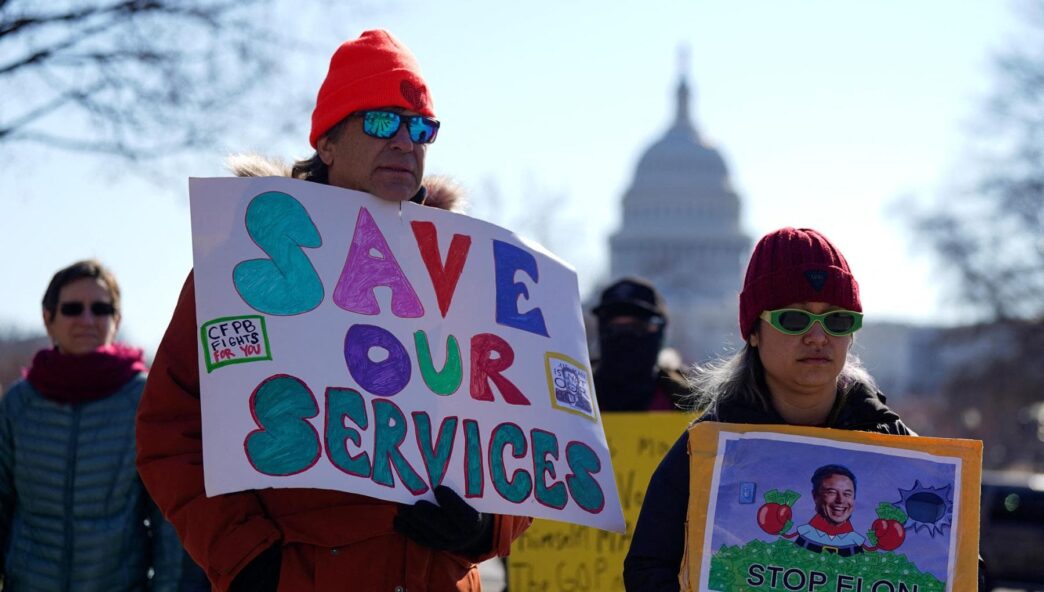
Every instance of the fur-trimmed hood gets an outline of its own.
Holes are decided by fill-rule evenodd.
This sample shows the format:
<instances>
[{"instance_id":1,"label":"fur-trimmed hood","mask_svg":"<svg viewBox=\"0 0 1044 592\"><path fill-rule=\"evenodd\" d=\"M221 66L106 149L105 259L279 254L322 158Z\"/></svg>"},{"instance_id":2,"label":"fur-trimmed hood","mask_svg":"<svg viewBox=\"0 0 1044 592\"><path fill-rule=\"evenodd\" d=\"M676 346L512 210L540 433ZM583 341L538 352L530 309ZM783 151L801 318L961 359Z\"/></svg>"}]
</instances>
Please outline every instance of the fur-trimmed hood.
<instances>
[{"instance_id":1,"label":"fur-trimmed hood","mask_svg":"<svg viewBox=\"0 0 1044 592\"><path fill-rule=\"evenodd\" d=\"M423 177L422 186L426 191L423 205L460 213L464 211L466 203L462 186L450 177L437 175ZM225 162L226 167L235 175L241 177L253 177L276 176L292 177L292 167L287 162L257 154L233 154L228 157Z\"/></svg>"}]
</instances>

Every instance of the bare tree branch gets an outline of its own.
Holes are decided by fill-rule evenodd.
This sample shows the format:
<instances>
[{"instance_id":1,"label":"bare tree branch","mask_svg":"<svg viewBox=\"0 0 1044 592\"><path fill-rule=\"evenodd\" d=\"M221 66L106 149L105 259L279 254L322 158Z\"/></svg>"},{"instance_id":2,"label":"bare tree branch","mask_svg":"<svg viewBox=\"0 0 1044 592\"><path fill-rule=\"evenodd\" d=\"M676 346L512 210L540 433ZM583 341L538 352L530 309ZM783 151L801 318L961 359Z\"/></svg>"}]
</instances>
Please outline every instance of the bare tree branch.
<instances>
[{"instance_id":1,"label":"bare tree branch","mask_svg":"<svg viewBox=\"0 0 1044 592\"><path fill-rule=\"evenodd\" d=\"M947 340L960 341L981 351L974 364L966 364L956 369L943 385L940 400L946 403L939 413L946 427L941 435L981 438L986 443L984 465L993 469L1017 466L1044 469L1044 424L1030 410L1040 403L1040 394L1044 388L1044 367L1039 360L1044 343L1044 0L1027 0L1022 6L1030 33L995 59L996 85L983 114L982 133L974 139L985 146L970 167L972 179L934 208L912 215L913 227L927 241L955 281L959 298L987 313L981 325L954 330Z\"/></svg>"},{"instance_id":2,"label":"bare tree branch","mask_svg":"<svg viewBox=\"0 0 1044 592\"><path fill-rule=\"evenodd\" d=\"M40 143L64 149L112 154L134 160L215 144L247 100L260 96L261 86L288 54L300 51L301 44L286 38L269 15L276 0L70 0L46 3L29 0L0 0L0 53L7 60L0 64L0 146L18 143Z\"/></svg>"},{"instance_id":3,"label":"bare tree branch","mask_svg":"<svg viewBox=\"0 0 1044 592\"><path fill-rule=\"evenodd\" d=\"M998 57L995 66L998 78L996 90L985 113L984 135L979 139L989 148L972 166L976 176L964 190L948 196L938 207L913 215L914 227L928 242L957 281L959 295L964 301L983 309L996 320L1044 318L1044 18L1030 21L1038 24L1031 41ZM1044 3L1036 2L1037 8L1044 8Z\"/></svg>"}]
</instances>

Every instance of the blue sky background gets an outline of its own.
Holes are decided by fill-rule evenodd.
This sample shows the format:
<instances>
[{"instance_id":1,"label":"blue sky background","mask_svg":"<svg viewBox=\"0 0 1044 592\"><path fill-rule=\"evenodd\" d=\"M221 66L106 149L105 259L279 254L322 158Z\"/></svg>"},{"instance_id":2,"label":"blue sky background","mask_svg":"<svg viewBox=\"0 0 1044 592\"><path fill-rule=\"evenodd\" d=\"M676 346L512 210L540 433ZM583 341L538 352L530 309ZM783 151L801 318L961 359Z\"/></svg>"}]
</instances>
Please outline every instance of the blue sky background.
<instances>
[{"instance_id":1,"label":"blue sky background","mask_svg":"<svg viewBox=\"0 0 1044 592\"><path fill-rule=\"evenodd\" d=\"M420 60L444 128L429 153L428 172L455 176L470 191L476 214L537 239L577 267L585 292L606 281L608 235L618 226L620 204L642 152L665 131L673 115L681 46L690 55L685 72L695 90L692 108L703 136L722 151L742 200L742 227L754 239L782 225L813 226L838 243L859 278L868 323L883 319L952 323L962 319L941 275L896 214L911 204L928 204L952 194L974 162L969 150L981 104L991 86L990 54L1018 38L1011 2L923 0L838 1L706 0L621 3L540 0L510 4L449 0L442 2L399 1L344 11L335 20L314 6L291 8L279 20L312 43L320 57L288 60L281 75L268 82L274 97L296 89L313 96L325 74L328 58L339 42L372 27L387 27L411 47ZM306 156L310 106L302 105L296 124L262 145L254 128L231 133L219 144L185 158L159 159L147 175L129 173L124 162L30 145L4 146L0 198L0 277L6 278L0 324L33 330L40 327L40 297L53 271L80 258L95 255L113 267L124 287L124 339L152 350L159 343L191 261L186 181L189 176L222 176L222 156L232 151L255 150L286 159ZM262 104L243 107L259 129L275 119Z\"/></svg>"},{"instance_id":2,"label":"blue sky background","mask_svg":"<svg viewBox=\"0 0 1044 592\"><path fill-rule=\"evenodd\" d=\"M848 467L857 478L856 500L851 519L853 530L865 536L876 516L875 508L882 502L892 503L902 500L901 490L911 490L918 480L923 487L942 488L955 483L955 468L953 464L856 449L841 449L805 443L758 439L737 439L726 442L719 484L711 548L717 549L724 545L744 544L755 539L771 542L779 538L765 534L757 524L756 513L764 501L764 494L772 489L797 491L801 496L793 506L793 531L816 515L810 479L817 468L827 464L838 464ZM933 537L924 529L907 528L905 541L895 552L904 554L921 569L945 581L951 537L957 534L948 528ZM739 504L739 488L741 482L754 482L757 487L754 504ZM947 514L942 520L952 520L952 514Z\"/></svg>"}]
</instances>

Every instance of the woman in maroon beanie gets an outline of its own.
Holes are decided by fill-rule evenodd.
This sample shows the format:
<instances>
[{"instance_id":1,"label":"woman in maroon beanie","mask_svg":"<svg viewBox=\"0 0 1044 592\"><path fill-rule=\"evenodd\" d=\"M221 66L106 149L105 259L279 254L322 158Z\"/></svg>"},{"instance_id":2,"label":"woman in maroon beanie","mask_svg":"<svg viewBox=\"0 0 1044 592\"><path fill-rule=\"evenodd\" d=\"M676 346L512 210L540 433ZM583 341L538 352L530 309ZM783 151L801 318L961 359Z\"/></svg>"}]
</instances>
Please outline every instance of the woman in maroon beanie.
<instances>
[{"instance_id":1,"label":"woman in maroon beanie","mask_svg":"<svg viewBox=\"0 0 1044 592\"><path fill-rule=\"evenodd\" d=\"M812 229L783 228L763 236L751 256L740 298L739 326L746 346L732 357L696 370L694 407L703 411L696 421L817 426L904 435L912 433L888 407L869 374L850 353L854 332L861 327L862 317L858 285L844 257L826 237ZM683 559L689 484L687 433L683 434L661 462L649 484L625 564L624 580L627 590L679 590L679 574Z\"/></svg>"},{"instance_id":2,"label":"woman in maroon beanie","mask_svg":"<svg viewBox=\"0 0 1044 592\"><path fill-rule=\"evenodd\" d=\"M114 343L120 320L120 292L114 275L95 260L79 261L55 274L43 296L43 322L55 347L38 351L24 379L13 386L0 401L0 572L4 590L179 591L185 563L187 576L203 576L182 551L173 528L164 519L143 488L135 467L134 415L146 380L142 351Z\"/></svg>"}]
</instances>

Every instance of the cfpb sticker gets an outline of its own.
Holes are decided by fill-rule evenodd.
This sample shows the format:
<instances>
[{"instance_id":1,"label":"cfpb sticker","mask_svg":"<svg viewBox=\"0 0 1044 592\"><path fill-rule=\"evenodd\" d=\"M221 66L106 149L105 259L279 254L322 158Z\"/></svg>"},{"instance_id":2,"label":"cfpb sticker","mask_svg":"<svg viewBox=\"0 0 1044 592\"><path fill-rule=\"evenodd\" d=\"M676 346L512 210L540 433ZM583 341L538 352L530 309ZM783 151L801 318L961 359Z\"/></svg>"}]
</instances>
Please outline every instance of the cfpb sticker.
<instances>
[{"instance_id":1,"label":"cfpb sticker","mask_svg":"<svg viewBox=\"0 0 1044 592\"><path fill-rule=\"evenodd\" d=\"M215 319L203 324L199 331L208 373L216 369L227 365L272 359L264 317L257 315L245 315Z\"/></svg>"}]
</instances>

